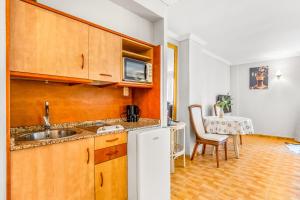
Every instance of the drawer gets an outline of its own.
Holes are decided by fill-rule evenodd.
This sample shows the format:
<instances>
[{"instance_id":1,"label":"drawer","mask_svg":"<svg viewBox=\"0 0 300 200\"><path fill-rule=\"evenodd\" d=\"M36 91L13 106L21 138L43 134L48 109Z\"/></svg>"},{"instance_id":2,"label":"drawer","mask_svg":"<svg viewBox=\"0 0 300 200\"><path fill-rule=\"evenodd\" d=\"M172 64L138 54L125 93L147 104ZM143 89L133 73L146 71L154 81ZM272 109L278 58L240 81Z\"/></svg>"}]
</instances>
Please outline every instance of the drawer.
<instances>
[{"instance_id":1,"label":"drawer","mask_svg":"<svg viewBox=\"0 0 300 200\"><path fill-rule=\"evenodd\" d=\"M127 155L127 144L125 143L123 144L122 144L114 146L101 149L95 150L94 153L94 164L96 165L100 163L101 163L118 158Z\"/></svg>"},{"instance_id":2,"label":"drawer","mask_svg":"<svg viewBox=\"0 0 300 200\"><path fill-rule=\"evenodd\" d=\"M121 133L115 134L109 134L101 136L95 138L95 150L109 147L121 144L127 143L127 133L125 132Z\"/></svg>"}]
</instances>

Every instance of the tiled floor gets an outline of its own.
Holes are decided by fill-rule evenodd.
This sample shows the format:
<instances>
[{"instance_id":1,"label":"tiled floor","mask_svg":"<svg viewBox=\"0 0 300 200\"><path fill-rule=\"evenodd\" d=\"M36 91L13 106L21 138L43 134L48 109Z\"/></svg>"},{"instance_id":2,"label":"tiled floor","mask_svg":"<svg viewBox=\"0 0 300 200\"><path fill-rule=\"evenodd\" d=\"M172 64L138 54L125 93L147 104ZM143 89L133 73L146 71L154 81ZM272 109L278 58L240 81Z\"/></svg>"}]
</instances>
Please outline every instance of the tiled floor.
<instances>
[{"instance_id":1,"label":"tiled floor","mask_svg":"<svg viewBox=\"0 0 300 200\"><path fill-rule=\"evenodd\" d=\"M215 156L211 155L209 149L205 156L197 155L192 162L188 160L186 168L182 168L180 160L176 160L176 172L171 177L171 182L172 200L189 200L206 199L211 200L218 199L227 200L227 199L238 200L300 200L300 154L294 154L288 150L284 143L289 140L265 137L257 136L244 136L241 151L240 159L235 159L232 144L229 144L229 154L228 161L224 161L224 151L220 152L221 157L220 168L216 168Z\"/></svg>"}]
</instances>

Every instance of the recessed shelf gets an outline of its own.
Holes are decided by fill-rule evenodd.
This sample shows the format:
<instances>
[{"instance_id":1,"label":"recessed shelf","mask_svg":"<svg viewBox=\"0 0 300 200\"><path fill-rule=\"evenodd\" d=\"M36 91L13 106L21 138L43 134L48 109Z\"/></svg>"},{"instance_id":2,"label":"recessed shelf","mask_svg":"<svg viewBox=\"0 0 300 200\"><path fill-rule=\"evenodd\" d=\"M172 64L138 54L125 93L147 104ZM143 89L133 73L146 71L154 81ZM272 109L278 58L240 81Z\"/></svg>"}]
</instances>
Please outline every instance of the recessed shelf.
<instances>
[{"instance_id":1,"label":"recessed shelf","mask_svg":"<svg viewBox=\"0 0 300 200\"><path fill-rule=\"evenodd\" d=\"M122 40L122 54L124 57L128 57L131 58L148 62L152 62L153 56L153 47L145 45L145 44L140 43L124 38Z\"/></svg>"},{"instance_id":2,"label":"recessed shelf","mask_svg":"<svg viewBox=\"0 0 300 200\"><path fill-rule=\"evenodd\" d=\"M122 56L151 63L153 64L153 47L125 38L122 38ZM122 81L117 84L117 86L122 87L141 88L145 88L145 89L154 87L152 83L128 82L130 81Z\"/></svg>"},{"instance_id":3,"label":"recessed shelf","mask_svg":"<svg viewBox=\"0 0 300 200\"><path fill-rule=\"evenodd\" d=\"M139 43L135 41L123 38L122 43L122 49L125 50L132 52L139 53L144 53L148 51L152 50L152 47L146 45L141 43Z\"/></svg>"},{"instance_id":4,"label":"recessed shelf","mask_svg":"<svg viewBox=\"0 0 300 200\"><path fill-rule=\"evenodd\" d=\"M128 51L124 50L122 52L122 56L125 57L127 57L139 60L146 61L150 61L152 60L151 57L143 55Z\"/></svg>"}]
</instances>

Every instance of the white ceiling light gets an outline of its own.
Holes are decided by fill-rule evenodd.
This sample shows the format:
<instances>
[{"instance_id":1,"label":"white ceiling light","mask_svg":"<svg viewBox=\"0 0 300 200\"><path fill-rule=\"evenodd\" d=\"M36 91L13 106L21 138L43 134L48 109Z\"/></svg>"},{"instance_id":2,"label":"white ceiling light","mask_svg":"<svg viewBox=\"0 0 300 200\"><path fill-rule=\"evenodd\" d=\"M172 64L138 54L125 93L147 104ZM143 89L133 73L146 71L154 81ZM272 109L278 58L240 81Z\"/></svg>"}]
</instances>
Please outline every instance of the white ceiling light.
<instances>
[{"instance_id":1,"label":"white ceiling light","mask_svg":"<svg viewBox=\"0 0 300 200\"><path fill-rule=\"evenodd\" d=\"M277 80L278 78L279 80L282 76L282 73L279 69L276 73Z\"/></svg>"},{"instance_id":2,"label":"white ceiling light","mask_svg":"<svg viewBox=\"0 0 300 200\"><path fill-rule=\"evenodd\" d=\"M161 2L162 2L168 6L170 6L176 3L178 0L161 0Z\"/></svg>"}]
</instances>

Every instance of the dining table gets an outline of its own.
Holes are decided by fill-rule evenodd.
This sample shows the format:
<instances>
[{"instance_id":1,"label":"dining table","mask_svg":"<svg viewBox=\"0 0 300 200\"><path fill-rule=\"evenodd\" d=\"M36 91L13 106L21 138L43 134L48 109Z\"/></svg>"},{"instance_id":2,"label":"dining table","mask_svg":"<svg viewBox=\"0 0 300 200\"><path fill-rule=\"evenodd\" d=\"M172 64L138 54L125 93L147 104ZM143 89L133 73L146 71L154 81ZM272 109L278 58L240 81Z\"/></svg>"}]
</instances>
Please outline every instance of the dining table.
<instances>
[{"instance_id":1,"label":"dining table","mask_svg":"<svg viewBox=\"0 0 300 200\"><path fill-rule=\"evenodd\" d=\"M237 116L222 116L224 117L216 116L207 116L205 117L204 118L204 124L206 131L206 132L220 134L229 135L233 137L234 148L236 156L236 158L239 158L239 146L238 137L241 135L252 134L254 133L254 129L252 121L250 118L243 117Z\"/></svg>"}]
</instances>

